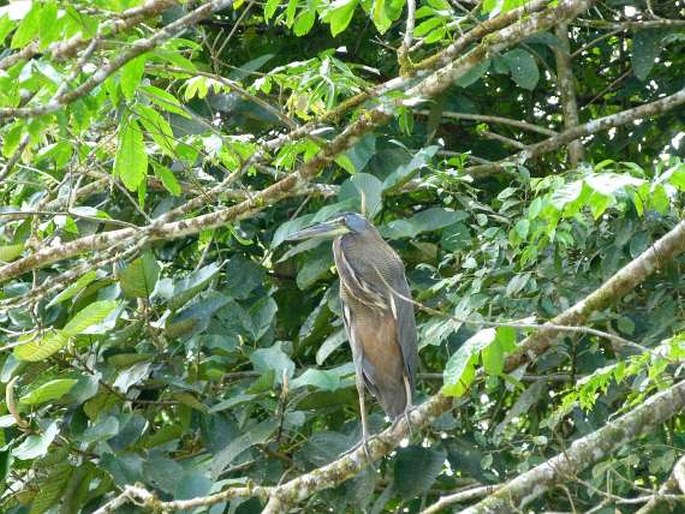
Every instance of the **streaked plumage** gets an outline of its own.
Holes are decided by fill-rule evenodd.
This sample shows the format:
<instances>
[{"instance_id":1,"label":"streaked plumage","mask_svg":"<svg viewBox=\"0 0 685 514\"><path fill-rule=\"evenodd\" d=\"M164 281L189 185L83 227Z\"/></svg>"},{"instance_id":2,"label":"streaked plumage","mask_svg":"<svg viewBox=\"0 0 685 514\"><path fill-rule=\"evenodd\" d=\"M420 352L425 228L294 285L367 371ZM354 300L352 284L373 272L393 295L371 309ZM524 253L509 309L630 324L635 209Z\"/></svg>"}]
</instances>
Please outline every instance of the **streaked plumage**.
<instances>
[{"instance_id":1,"label":"streaked plumage","mask_svg":"<svg viewBox=\"0 0 685 514\"><path fill-rule=\"evenodd\" d=\"M403 264L397 253L384 241L375 227L363 217L353 213L346 213L328 222L305 229L292 235L289 239L336 236L333 243L334 258L340 279L340 293L345 328L352 351L357 375L364 444L368 436L366 425L363 389L365 385L376 398L386 414L393 419L402 414L411 406L418 358L414 309L412 303L404 298L411 298Z\"/></svg>"}]
</instances>

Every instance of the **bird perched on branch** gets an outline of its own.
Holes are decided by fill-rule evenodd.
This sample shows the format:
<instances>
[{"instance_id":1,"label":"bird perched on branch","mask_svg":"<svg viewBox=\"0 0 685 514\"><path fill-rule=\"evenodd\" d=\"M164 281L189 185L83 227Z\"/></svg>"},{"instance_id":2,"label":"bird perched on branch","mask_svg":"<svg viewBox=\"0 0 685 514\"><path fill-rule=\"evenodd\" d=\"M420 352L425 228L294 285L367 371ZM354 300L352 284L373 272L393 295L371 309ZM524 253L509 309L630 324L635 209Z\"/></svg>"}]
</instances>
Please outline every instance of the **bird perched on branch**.
<instances>
[{"instance_id":1,"label":"bird perched on branch","mask_svg":"<svg viewBox=\"0 0 685 514\"><path fill-rule=\"evenodd\" d=\"M411 406L418 358L414 310L403 264L397 253L383 240L378 231L367 219L357 213L345 213L329 221L299 231L289 236L288 240L298 240L311 238L333 238L333 253L340 281L340 292L345 330L352 350L360 408L362 431L362 443L368 456L368 430L364 397L364 385L374 395L387 415L394 420L408 411Z\"/></svg>"}]
</instances>

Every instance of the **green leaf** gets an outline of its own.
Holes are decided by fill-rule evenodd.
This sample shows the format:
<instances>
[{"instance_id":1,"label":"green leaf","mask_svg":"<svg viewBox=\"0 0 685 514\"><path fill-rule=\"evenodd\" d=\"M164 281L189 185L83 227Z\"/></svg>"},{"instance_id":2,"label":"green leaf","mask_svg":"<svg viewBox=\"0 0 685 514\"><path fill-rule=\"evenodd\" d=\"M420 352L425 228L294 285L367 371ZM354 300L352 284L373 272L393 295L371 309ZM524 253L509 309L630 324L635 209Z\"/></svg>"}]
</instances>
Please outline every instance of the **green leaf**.
<instances>
[{"instance_id":1,"label":"green leaf","mask_svg":"<svg viewBox=\"0 0 685 514\"><path fill-rule=\"evenodd\" d=\"M51 467L49 476L41 482L37 493L32 502L29 514L41 514L47 511L59 501L66 489L72 475L73 468L67 463L63 463Z\"/></svg>"},{"instance_id":2,"label":"green leaf","mask_svg":"<svg viewBox=\"0 0 685 514\"><path fill-rule=\"evenodd\" d=\"M366 166L370 160L375 155L376 149L376 137L372 134L366 134L351 148L344 154L347 158L349 162L353 165L354 169L350 171L349 169L345 168L349 173L357 173L362 171Z\"/></svg>"},{"instance_id":3,"label":"green leaf","mask_svg":"<svg viewBox=\"0 0 685 514\"><path fill-rule=\"evenodd\" d=\"M443 373L444 381L442 392L448 396L460 396L467 390L475 375L475 366L478 360L478 356L482 350L495 341L497 334L495 328L487 328L480 331L463 343L456 353L452 355L448 361Z\"/></svg>"},{"instance_id":4,"label":"green leaf","mask_svg":"<svg viewBox=\"0 0 685 514\"><path fill-rule=\"evenodd\" d=\"M136 115L143 126L147 134L151 137L164 153L171 156L175 156L176 139L170 126L166 118L154 109L148 106L137 104L135 108Z\"/></svg>"},{"instance_id":5,"label":"green leaf","mask_svg":"<svg viewBox=\"0 0 685 514\"><path fill-rule=\"evenodd\" d=\"M300 37L305 35L310 32L314 24L316 15L315 11L311 9L304 9L298 14L296 18L293 26L293 30L296 36Z\"/></svg>"},{"instance_id":6,"label":"green leaf","mask_svg":"<svg viewBox=\"0 0 685 514\"><path fill-rule=\"evenodd\" d=\"M335 0L331 5L330 10L325 15L324 19L330 23L331 31L332 35L335 37L346 29L351 20L359 0Z\"/></svg>"},{"instance_id":7,"label":"green leaf","mask_svg":"<svg viewBox=\"0 0 685 514\"><path fill-rule=\"evenodd\" d=\"M471 85L480 79L488 70L490 66L490 59L488 59L479 62L465 72L465 73L455 80L455 84L461 88L465 88Z\"/></svg>"},{"instance_id":8,"label":"green leaf","mask_svg":"<svg viewBox=\"0 0 685 514\"><path fill-rule=\"evenodd\" d=\"M36 1L31 4L32 6L30 10L19 23L10 43L10 47L14 49L26 46L38 33L40 29L40 21L43 7L41 3Z\"/></svg>"},{"instance_id":9,"label":"green leaf","mask_svg":"<svg viewBox=\"0 0 685 514\"><path fill-rule=\"evenodd\" d=\"M403 184L416 175L418 171L427 166L440 148L438 145L432 145L421 149L417 152L413 154L409 162L404 163L396 167L387 177L383 183L383 190L387 190L394 189Z\"/></svg>"},{"instance_id":10,"label":"green leaf","mask_svg":"<svg viewBox=\"0 0 685 514\"><path fill-rule=\"evenodd\" d=\"M94 425L87 428L79 438L83 443L88 443L107 440L119 434L120 424L117 418L113 416L108 416L103 418Z\"/></svg>"},{"instance_id":11,"label":"green leaf","mask_svg":"<svg viewBox=\"0 0 685 514\"><path fill-rule=\"evenodd\" d=\"M468 214L462 211L454 211L439 207L434 207L421 212L408 219L396 220L389 223L381 228L382 235L390 239L413 238L424 232L437 230L461 221L467 218Z\"/></svg>"},{"instance_id":12,"label":"green leaf","mask_svg":"<svg viewBox=\"0 0 685 514\"><path fill-rule=\"evenodd\" d=\"M413 33L415 37L419 38L423 37L429 33L434 29L444 24L444 22L442 18L438 16L433 16L416 26Z\"/></svg>"},{"instance_id":13,"label":"green leaf","mask_svg":"<svg viewBox=\"0 0 685 514\"><path fill-rule=\"evenodd\" d=\"M119 130L119 136L117 149L114 164L114 175L120 177L126 188L134 192L145 178L147 172L148 162L148 158L145 148L142 131L138 123L135 119L130 119L121 123Z\"/></svg>"},{"instance_id":14,"label":"green leaf","mask_svg":"<svg viewBox=\"0 0 685 514\"><path fill-rule=\"evenodd\" d=\"M92 303L80 311L63 327L62 332L65 336L70 337L79 334L100 333L90 331L91 327L99 324L115 311L118 306L118 302L110 300L105 300Z\"/></svg>"},{"instance_id":15,"label":"green leaf","mask_svg":"<svg viewBox=\"0 0 685 514\"><path fill-rule=\"evenodd\" d=\"M65 301L75 296L97 278L97 270L91 270L80 277L73 283L57 295L48 303L47 308Z\"/></svg>"},{"instance_id":16,"label":"green leaf","mask_svg":"<svg viewBox=\"0 0 685 514\"><path fill-rule=\"evenodd\" d=\"M284 373L289 379L293 376L295 369L295 364L285 352L282 351L282 342L277 342L270 348L256 350L251 354L250 358L256 371L263 373L270 370L274 370L277 383L282 383Z\"/></svg>"},{"instance_id":17,"label":"green leaf","mask_svg":"<svg viewBox=\"0 0 685 514\"><path fill-rule=\"evenodd\" d=\"M232 441L229 445L214 456L211 467L213 477L215 478L242 453L246 450L257 444L261 444L267 441L277 429L278 423L276 419L266 419L266 420L254 426L246 432Z\"/></svg>"},{"instance_id":18,"label":"green leaf","mask_svg":"<svg viewBox=\"0 0 685 514\"><path fill-rule=\"evenodd\" d=\"M12 451L12 455L19 460L28 460L40 457L46 454L51 444L55 438L58 432L58 426L57 421L53 421L42 434L28 436L26 440Z\"/></svg>"},{"instance_id":19,"label":"green leaf","mask_svg":"<svg viewBox=\"0 0 685 514\"><path fill-rule=\"evenodd\" d=\"M372 17L374 24L376 28L380 34L384 34L389 29L392 24L392 20L390 19L386 10L386 0L373 0L372 13Z\"/></svg>"},{"instance_id":20,"label":"green leaf","mask_svg":"<svg viewBox=\"0 0 685 514\"><path fill-rule=\"evenodd\" d=\"M146 298L150 296L154 289L160 274L160 267L152 254L148 252L128 265L119 275L119 281L123 291L127 296L132 297Z\"/></svg>"},{"instance_id":21,"label":"green leaf","mask_svg":"<svg viewBox=\"0 0 685 514\"><path fill-rule=\"evenodd\" d=\"M168 300L168 307L173 310L185 304L200 292L205 289L209 283L216 277L221 268L218 263L214 262L195 271L180 279L174 280L173 287L173 294Z\"/></svg>"},{"instance_id":22,"label":"green leaf","mask_svg":"<svg viewBox=\"0 0 685 514\"><path fill-rule=\"evenodd\" d=\"M347 337L344 330L340 329L329 336L321 345L317 351L316 356L316 362L319 366L323 364L328 357L328 356L345 343Z\"/></svg>"},{"instance_id":23,"label":"green leaf","mask_svg":"<svg viewBox=\"0 0 685 514\"><path fill-rule=\"evenodd\" d=\"M339 374L332 371L315 369L311 368L306 370L303 374L294 379L290 383L290 387L294 390L301 387L308 386L312 386L318 389L324 390L333 391L339 388L341 383Z\"/></svg>"},{"instance_id":24,"label":"green leaf","mask_svg":"<svg viewBox=\"0 0 685 514\"><path fill-rule=\"evenodd\" d=\"M662 46L661 42L664 32L662 29L647 29L645 30L638 30L633 32L631 62L635 76L641 81L645 81L647 78L662 50Z\"/></svg>"},{"instance_id":25,"label":"green leaf","mask_svg":"<svg viewBox=\"0 0 685 514\"><path fill-rule=\"evenodd\" d=\"M46 359L68 344L69 338L63 332L55 330L51 330L43 333L42 337L34 341L15 347L12 354L19 360L32 362Z\"/></svg>"},{"instance_id":26,"label":"green leaf","mask_svg":"<svg viewBox=\"0 0 685 514\"><path fill-rule=\"evenodd\" d=\"M220 309L231 301L228 297L215 291L209 291L211 292L200 300L189 305L175 315L166 321L165 332L170 337L190 337L191 335L200 333L206 330L212 316Z\"/></svg>"},{"instance_id":27,"label":"green leaf","mask_svg":"<svg viewBox=\"0 0 685 514\"><path fill-rule=\"evenodd\" d=\"M533 90L539 81L540 74L535 60L531 54L524 50L520 49L514 49L504 54L502 57L507 62L512 78L517 85L528 90Z\"/></svg>"},{"instance_id":28,"label":"green leaf","mask_svg":"<svg viewBox=\"0 0 685 514\"><path fill-rule=\"evenodd\" d=\"M410 446L398 450L394 469L395 488L404 498L409 499L421 494L428 490L433 484L442 470L447 454L443 448L425 448L418 446Z\"/></svg>"},{"instance_id":29,"label":"green leaf","mask_svg":"<svg viewBox=\"0 0 685 514\"><path fill-rule=\"evenodd\" d=\"M153 163L153 167L155 175L159 178L166 189L168 191L174 196L180 196L183 191L181 186L173 172L167 167L161 164Z\"/></svg>"},{"instance_id":30,"label":"green leaf","mask_svg":"<svg viewBox=\"0 0 685 514\"><path fill-rule=\"evenodd\" d=\"M276 11L280 4L280 0L267 0L267 1L264 7L264 18L267 23L274 15Z\"/></svg>"},{"instance_id":31,"label":"green leaf","mask_svg":"<svg viewBox=\"0 0 685 514\"><path fill-rule=\"evenodd\" d=\"M58 4L54 1L49 1L44 3L43 8L41 12L40 27L38 34L40 38L40 48L43 49L56 40L61 32L62 26L61 20L58 20Z\"/></svg>"},{"instance_id":32,"label":"green leaf","mask_svg":"<svg viewBox=\"0 0 685 514\"><path fill-rule=\"evenodd\" d=\"M25 405L37 405L58 399L67 394L78 381L75 379L56 379L45 383L20 398L19 403Z\"/></svg>"},{"instance_id":33,"label":"green leaf","mask_svg":"<svg viewBox=\"0 0 685 514\"><path fill-rule=\"evenodd\" d=\"M285 18L286 26L290 28L294 25L295 16L298 4L298 0L288 0L288 3L286 7L285 14Z\"/></svg>"},{"instance_id":34,"label":"green leaf","mask_svg":"<svg viewBox=\"0 0 685 514\"><path fill-rule=\"evenodd\" d=\"M21 243L9 245L0 245L0 262L7 263L13 261L19 257L23 252L25 244Z\"/></svg>"},{"instance_id":35,"label":"green leaf","mask_svg":"<svg viewBox=\"0 0 685 514\"><path fill-rule=\"evenodd\" d=\"M482 355L483 365L487 373L491 375L497 375L501 374L504 368L504 363L506 354L512 351L515 347L515 342L516 334L514 329L510 327L497 327L495 340L482 350Z\"/></svg>"},{"instance_id":36,"label":"green leaf","mask_svg":"<svg viewBox=\"0 0 685 514\"><path fill-rule=\"evenodd\" d=\"M362 193L365 204L365 216L371 220L379 213L382 208L382 198L383 184L379 179L372 175L365 173L357 173L341 185L339 196L340 201L354 201L358 206L360 213L362 206Z\"/></svg>"}]
</instances>

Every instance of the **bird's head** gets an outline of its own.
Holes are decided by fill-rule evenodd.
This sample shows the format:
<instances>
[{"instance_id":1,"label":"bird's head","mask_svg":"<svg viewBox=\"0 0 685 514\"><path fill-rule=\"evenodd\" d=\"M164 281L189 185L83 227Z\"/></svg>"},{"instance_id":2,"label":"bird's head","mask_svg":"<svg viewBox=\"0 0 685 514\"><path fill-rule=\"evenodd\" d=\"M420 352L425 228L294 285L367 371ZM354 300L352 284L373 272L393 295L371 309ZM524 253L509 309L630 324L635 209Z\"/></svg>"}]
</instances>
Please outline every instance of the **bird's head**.
<instances>
[{"instance_id":1,"label":"bird's head","mask_svg":"<svg viewBox=\"0 0 685 514\"><path fill-rule=\"evenodd\" d=\"M372 227L371 223L359 214L351 212L345 212L328 221L305 228L290 235L286 239L292 241L313 238L333 238L347 234L361 234L371 229Z\"/></svg>"}]
</instances>

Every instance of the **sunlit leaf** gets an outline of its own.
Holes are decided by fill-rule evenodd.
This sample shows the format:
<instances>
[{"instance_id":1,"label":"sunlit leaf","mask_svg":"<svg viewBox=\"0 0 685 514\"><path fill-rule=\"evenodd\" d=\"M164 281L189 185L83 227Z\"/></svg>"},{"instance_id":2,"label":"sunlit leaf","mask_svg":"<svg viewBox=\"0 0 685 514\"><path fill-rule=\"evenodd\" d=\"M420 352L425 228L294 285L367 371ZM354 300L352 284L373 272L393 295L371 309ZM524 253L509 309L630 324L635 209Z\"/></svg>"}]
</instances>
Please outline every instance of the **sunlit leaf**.
<instances>
[{"instance_id":1,"label":"sunlit leaf","mask_svg":"<svg viewBox=\"0 0 685 514\"><path fill-rule=\"evenodd\" d=\"M67 394L78 381L75 379L56 379L45 383L23 396L19 400L20 404L27 405L37 405L58 399Z\"/></svg>"}]
</instances>

